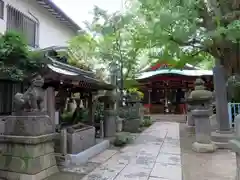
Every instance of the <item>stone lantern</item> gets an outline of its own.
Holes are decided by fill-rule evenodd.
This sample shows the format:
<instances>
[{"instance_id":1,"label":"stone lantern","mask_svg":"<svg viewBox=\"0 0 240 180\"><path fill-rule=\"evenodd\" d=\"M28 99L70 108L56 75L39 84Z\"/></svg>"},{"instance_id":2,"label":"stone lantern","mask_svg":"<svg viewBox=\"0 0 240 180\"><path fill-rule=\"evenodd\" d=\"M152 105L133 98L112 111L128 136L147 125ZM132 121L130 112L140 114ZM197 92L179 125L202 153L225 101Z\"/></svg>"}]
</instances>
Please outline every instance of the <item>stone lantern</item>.
<instances>
[{"instance_id":1,"label":"stone lantern","mask_svg":"<svg viewBox=\"0 0 240 180\"><path fill-rule=\"evenodd\" d=\"M106 91L106 93L100 98L100 101L104 102L104 133L105 137L111 137L115 135L116 131L116 121L117 117L116 110L114 107L115 103L117 99L117 95L116 91Z\"/></svg>"},{"instance_id":2,"label":"stone lantern","mask_svg":"<svg viewBox=\"0 0 240 180\"><path fill-rule=\"evenodd\" d=\"M191 111L193 119L195 123L196 142L193 143L192 148L194 151L203 153L206 152L214 152L216 149L216 145L212 143L211 138L211 126L209 117L212 115L212 108L211 110L212 98L213 96L211 91L205 90L204 81L201 79L197 79L195 82L195 90L191 92L191 93L188 99L188 102L192 108L192 111Z\"/></svg>"}]
</instances>

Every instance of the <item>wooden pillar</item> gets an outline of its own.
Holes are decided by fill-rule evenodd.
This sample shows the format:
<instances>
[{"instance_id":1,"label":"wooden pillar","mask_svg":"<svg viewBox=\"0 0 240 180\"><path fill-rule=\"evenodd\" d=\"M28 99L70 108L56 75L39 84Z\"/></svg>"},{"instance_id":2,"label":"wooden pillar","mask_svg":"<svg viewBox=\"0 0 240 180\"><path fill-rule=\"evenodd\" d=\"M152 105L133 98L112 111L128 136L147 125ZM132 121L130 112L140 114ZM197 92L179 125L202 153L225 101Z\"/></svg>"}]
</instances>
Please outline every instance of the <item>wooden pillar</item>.
<instances>
[{"instance_id":1,"label":"wooden pillar","mask_svg":"<svg viewBox=\"0 0 240 180\"><path fill-rule=\"evenodd\" d=\"M148 104L149 106L148 113L152 112L150 111L151 105L150 107L151 101L151 95L152 89L148 89Z\"/></svg>"},{"instance_id":2,"label":"wooden pillar","mask_svg":"<svg viewBox=\"0 0 240 180\"><path fill-rule=\"evenodd\" d=\"M90 91L88 98L88 102L87 105L88 103L88 108L89 112L88 115L89 119L89 123L92 125L94 125L94 118L93 105L92 98L93 100L92 94Z\"/></svg>"}]
</instances>

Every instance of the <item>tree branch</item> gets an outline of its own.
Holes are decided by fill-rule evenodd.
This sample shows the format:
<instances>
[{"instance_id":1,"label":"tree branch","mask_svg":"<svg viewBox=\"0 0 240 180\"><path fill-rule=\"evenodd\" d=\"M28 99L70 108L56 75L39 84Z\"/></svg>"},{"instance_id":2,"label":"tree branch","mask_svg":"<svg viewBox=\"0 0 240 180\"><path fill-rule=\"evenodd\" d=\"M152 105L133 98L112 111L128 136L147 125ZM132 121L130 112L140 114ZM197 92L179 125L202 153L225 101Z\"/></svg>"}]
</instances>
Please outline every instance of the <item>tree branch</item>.
<instances>
[{"instance_id":1,"label":"tree branch","mask_svg":"<svg viewBox=\"0 0 240 180\"><path fill-rule=\"evenodd\" d=\"M211 31L215 29L216 29L216 24L213 19L213 15L207 6L206 2L203 1L205 0L201 0L197 5L196 3L196 10L198 10L199 16L202 20L202 22L201 23L197 23L201 26L205 28L209 31Z\"/></svg>"}]
</instances>

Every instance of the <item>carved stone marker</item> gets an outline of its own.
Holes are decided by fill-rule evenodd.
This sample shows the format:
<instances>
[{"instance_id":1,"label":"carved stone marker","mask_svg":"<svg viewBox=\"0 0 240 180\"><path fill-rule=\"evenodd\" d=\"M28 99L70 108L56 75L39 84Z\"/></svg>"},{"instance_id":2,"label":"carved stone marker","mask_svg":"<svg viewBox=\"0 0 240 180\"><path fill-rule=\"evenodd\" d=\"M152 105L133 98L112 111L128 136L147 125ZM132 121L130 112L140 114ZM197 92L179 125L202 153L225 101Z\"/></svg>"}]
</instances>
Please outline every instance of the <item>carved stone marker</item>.
<instances>
[{"instance_id":1,"label":"carved stone marker","mask_svg":"<svg viewBox=\"0 0 240 180\"><path fill-rule=\"evenodd\" d=\"M111 137L115 136L116 130L117 132L116 125L117 116L116 109L114 107L117 97L117 95L115 91L107 91L103 97L104 101L104 135L106 137Z\"/></svg>"},{"instance_id":2,"label":"carved stone marker","mask_svg":"<svg viewBox=\"0 0 240 180\"><path fill-rule=\"evenodd\" d=\"M235 126L236 130L235 133L235 137L234 139L229 141L229 146L232 150L233 151L236 153L236 165L237 167L236 172L236 176L235 180L240 180L240 115L237 115L235 118Z\"/></svg>"},{"instance_id":3,"label":"carved stone marker","mask_svg":"<svg viewBox=\"0 0 240 180\"><path fill-rule=\"evenodd\" d=\"M54 125L47 114L43 111L42 104L44 92L42 88L44 81L40 75L35 75L33 78L32 83L28 90L24 94L17 93L15 97L17 112L10 116L5 118L5 132L0 137L0 144L2 151L0 157L0 179L2 178L10 180L40 180L45 179L49 176L59 171L58 170L54 153L54 145L53 141L56 137Z\"/></svg>"},{"instance_id":4,"label":"carved stone marker","mask_svg":"<svg viewBox=\"0 0 240 180\"><path fill-rule=\"evenodd\" d=\"M195 141L192 146L193 151L199 152L202 153L208 152L212 152L216 151L216 145L212 143L211 138L211 129L210 120L209 118L212 113L211 105L212 93L212 92L205 90L204 83L201 79L197 79L195 83L195 90L191 92L190 96L188 100L190 105L194 106L195 107L192 111L192 115L195 122L196 143Z\"/></svg>"}]
</instances>

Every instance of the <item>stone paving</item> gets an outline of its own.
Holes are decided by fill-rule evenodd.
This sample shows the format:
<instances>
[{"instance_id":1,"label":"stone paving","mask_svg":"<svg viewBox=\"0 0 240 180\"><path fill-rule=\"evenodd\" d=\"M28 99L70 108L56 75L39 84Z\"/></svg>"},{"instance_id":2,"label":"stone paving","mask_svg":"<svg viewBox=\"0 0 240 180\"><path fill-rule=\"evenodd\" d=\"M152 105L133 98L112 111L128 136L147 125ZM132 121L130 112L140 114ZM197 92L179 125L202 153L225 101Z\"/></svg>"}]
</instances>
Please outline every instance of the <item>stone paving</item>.
<instances>
[{"instance_id":1,"label":"stone paving","mask_svg":"<svg viewBox=\"0 0 240 180\"><path fill-rule=\"evenodd\" d=\"M195 140L195 135L190 132L187 131L187 127L186 124L180 124L180 136L182 160L182 165L183 179L186 180L235 180L236 168L236 158L235 153L231 152L230 150L218 149L216 152L212 153L196 153L192 151L192 144Z\"/></svg>"},{"instance_id":2,"label":"stone paving","mask_svg":"<svg viewBox=\"0 0 240 180\"><path fill-rule=\"evenodd\" d=\"M82 178L82 180L181 180L182 178L181 158L180 154L179 129L179 124L171 122L156 122L149 128L142 133L140 135L135 141L134 143L127 146L122 149L118 152L117 150L108 150L104 152L93 158L90 162L92 163L101 164L97 168Z\"/></svg>"}]
</instances>

